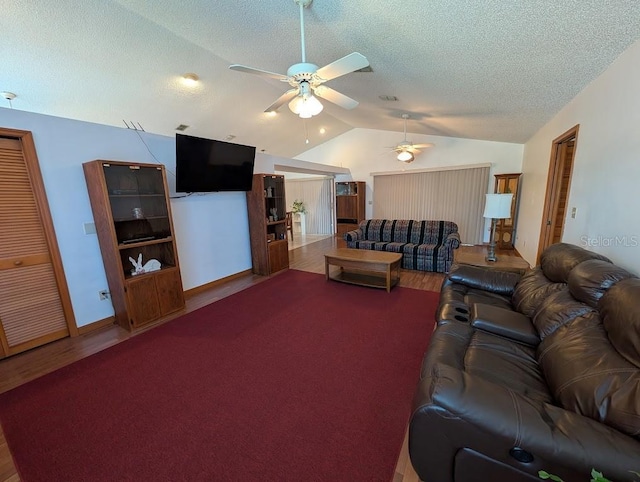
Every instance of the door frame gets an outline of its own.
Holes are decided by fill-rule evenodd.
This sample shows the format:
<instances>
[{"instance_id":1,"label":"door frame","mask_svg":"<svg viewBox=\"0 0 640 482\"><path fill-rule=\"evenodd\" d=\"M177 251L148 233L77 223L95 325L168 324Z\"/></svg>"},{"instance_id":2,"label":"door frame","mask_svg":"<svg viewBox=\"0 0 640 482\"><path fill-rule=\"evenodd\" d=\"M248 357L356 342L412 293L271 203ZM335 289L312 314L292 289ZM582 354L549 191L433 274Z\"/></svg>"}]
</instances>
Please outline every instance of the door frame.
<instances>
[{"instance_id":1,"label":"door frame","mask_svg":"<svg viewBox=\"0 0 640 482\"><path fill-rule=\"evenodd\" d=\"M563 154L565 144L569 139L574 139L573 160L575 159L578 141L579 123L562 134L552 141L552 145L547 182L545 201L541 223L540 234L536 259L539 264L541 252L550 244L551 236L555 229L557 222L557 215L562 176L565 165L566 158ZM572 161L567 190L567 201L570 191L574 162ZM564 230L564 222L562 230Z\"/></svg>"},{"instance_id":2,"label":"door frame","mask_svg":"<svg viewBox=\"0 0 640 482\"><path fill-rule=\"evenodd\" d=\"M75 337L79 334L76 322L57 240L44 185L32 133L31 131L11 129L0 127L0 136L17 139L21 143L24 159L45 237L48 246L51 263L57 285L63 311L70 336Z\"/></svg>"}]
</instances>

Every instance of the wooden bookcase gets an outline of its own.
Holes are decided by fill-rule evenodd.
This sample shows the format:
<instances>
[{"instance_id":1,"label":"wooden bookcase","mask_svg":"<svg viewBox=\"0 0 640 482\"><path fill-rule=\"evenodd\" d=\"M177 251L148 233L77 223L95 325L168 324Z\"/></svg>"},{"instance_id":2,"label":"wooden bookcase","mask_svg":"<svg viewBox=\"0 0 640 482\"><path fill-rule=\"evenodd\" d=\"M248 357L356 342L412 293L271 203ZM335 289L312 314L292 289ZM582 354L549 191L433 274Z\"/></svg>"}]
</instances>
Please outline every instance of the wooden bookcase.
<instances>
[{"instance_id":1,"label":"wooden bookcase","mask_svg":"<svg viewBox=\"0 0 640 482\"><path fill-rule=\"evenodd\" d=\"M83 164L91 205L117 323L130 331L183 308L185 304L173 227L164 166L159 165L96 160ZM149 263L145 272L136 272L130 258L137 262L141 255L143 265L152 260L159 262L159 269L151 271Z\"/></svg>"},{"instance_id":2,"label":"wooden bookcase","mask_svg":"<svg viewBox=\"0 0 640 482\"><path fill-rule=\"evenodd\" d=\"M342 236L347 232L358 228L359 222L365 219L365 204L366 182L336 182L336 207L337 235Z\"/></svg>"},{"instance_id":3,"label":"wooden bookcase","mask_svg":"<svg viewBox=\"0 0 640 482\"><path fill-rule=\"evenodd\" d=\"M284 180L284 176L269 174L253 174L252 190L247 192L247 202L249 222L253 272L259 275L269 275L289 267L287 232L286 223L286 206Z\"/></svg>"},{"instance_id":4,"label":"wooden bookcase","mask_svg":"<svg viewBox=\"0 0 640 482\"><path fill-rule=\"evenodd\" d=\"M510 173L508 174L495 174L495 181L494 192L502 194L507 193L513 193L511 209L511 217L506 219L499 219L496 223L495 239L497 247L501 249L514 249L517 208L519 190L519 182L521 173Z\"/></svg>"}]
</instances>

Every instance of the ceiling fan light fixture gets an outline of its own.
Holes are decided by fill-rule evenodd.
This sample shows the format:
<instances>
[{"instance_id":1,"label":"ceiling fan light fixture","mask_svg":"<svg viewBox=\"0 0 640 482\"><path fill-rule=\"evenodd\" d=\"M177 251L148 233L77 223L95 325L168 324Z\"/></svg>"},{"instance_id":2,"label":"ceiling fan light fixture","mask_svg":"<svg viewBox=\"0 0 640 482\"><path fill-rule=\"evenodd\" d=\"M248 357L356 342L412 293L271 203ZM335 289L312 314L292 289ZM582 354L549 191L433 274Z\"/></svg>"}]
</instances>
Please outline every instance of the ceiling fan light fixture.
<instances>
[{"instance_id":1,"label":"ceiling fan light fixture","mask_svg":"<svg viewBox=\"0 0 640 482\"><path fill-rule=\"evenodd\" d=\"M199 81L199 77L197 74L193 73L187 73L182 76L182 80L185 85L191 87L193 87L197 85Z\"/></svg>"},{"instance_id":2,"label":"ceiling fan light fixture","mask_svg":"<svg viewBox=\"0 0 640 482\"><path fill-rule=\"evenodd\" d=\"M305 96L304 94L296 97L290 101L289 106L290 110L302 118L311 118L311 117L319 114L323 109L323 105L315 96L311 95Z\"/></svg>"},{"instance_id":3,"label":"ceiling fan light fixture","mask_svg":"<svg viewBox=\"0 0 640 482\"><path fill-rule=\"evenodd\" d=\"M409 163L413 161L415 159L413 154L409 151L408 150L404 150L399 152L397 156L397 160L402 162Z\"/></svg>"}]
</instances>

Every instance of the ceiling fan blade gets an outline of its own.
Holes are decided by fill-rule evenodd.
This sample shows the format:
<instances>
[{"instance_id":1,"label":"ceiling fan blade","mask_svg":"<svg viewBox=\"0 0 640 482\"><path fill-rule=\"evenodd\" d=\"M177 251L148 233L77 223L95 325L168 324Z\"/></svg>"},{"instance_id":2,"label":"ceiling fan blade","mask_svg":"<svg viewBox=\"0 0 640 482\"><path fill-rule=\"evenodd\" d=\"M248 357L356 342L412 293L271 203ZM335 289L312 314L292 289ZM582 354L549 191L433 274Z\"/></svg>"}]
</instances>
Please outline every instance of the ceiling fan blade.
<instances>
[{"instance_id":1,"label":"ceiling fan blade","mask_svg":"<svg viewBox=\"0 0 640 482\"><path fill-rule=\"evenodd\" d=\"M287 103L293 99L299 93L299 89L294 88L286 92L267 108L264 112L274 112L278 110L283 104Z\"/></svg>"},{"instance_id":2,"label":"ceiling fan blade","mask_svg":"<svg viewBox=\"0 0 640 482\"><path fill-rule=\"evenodd\" d=\"M414 153L418 153L420 152L417 148L416 146L408 144L399 144L395 146L390 148L393 151L397 152L397 153L405 151Z\"/></svg>"},{"instance_id":3,"label":"ceiling fan blade","mask_svg":"<svg viewBox=\"0 0 640 482\"><path fill-rule=\"evenodd\" d=\"M315 88L314 91L317 96L327 100L345 109L351 109L356 108L359 102L337 91L323 85Z\"/></svg>"},{"instance_id":4,"label":"ceiling fan blade","mask_svg":"<svg viewBox=\"0 0 640 482\"><path fill-rule=\"evenodd\" d=\"M422 144L413 144L412 147L418 149L422 149L432 147L436 144L430 143L424 143Z\"/></svg>"},{"instance_id":5,"label":"ceiling fan blade","mask_svg":"<svg viewBox=\"0 0 640 482\"><path fill-rule=\"evenodd\" d=\"M366 57L359 53L354 52L317 70L316 75L323 82L325 82L355 71L363 68L369 66L369 63Z\"/></svg>"},{"instance_id":6,"label":"ceiling fan blade","mask_svg":"<svg viewBox=\"0 0 640 482\"><path fill-rule=\"evenodd\" d=\"M229 66L230 69L233 70L246 73L272 78L283 81L288 81L288 77L285 75L263 70L245 66L237 64L234 64Z\"/></svg>"}]
</instances>

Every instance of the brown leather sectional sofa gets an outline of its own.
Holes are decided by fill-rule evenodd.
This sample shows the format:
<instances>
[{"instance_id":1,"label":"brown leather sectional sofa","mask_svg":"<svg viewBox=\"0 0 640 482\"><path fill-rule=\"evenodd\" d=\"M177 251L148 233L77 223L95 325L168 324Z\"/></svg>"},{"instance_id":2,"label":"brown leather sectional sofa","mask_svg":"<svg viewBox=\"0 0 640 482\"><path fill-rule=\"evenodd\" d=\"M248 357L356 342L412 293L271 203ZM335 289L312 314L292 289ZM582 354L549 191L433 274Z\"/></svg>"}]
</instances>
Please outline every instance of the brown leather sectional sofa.
<instances>
[{"instance_id":1,"label":"brown leather sectional sofa","mask_svg":"<svg viewBox=\"0 0 640 482\"><path fill-rule=\"evenodd\" d=\"M540 266L523 275L489 270L470 266L454 266L442 286L440 305L436 315L438 323L425 356L409 429L409 450L412 463L421 479L427 482L518 481L539 481L538 470L544 470L567 481L589 481L592 467L614 481L639 479L629 471L640 471L640 280L604 257L576 246L561 243L552 246L543 253Z\"/></svg>"}]
</instances>

